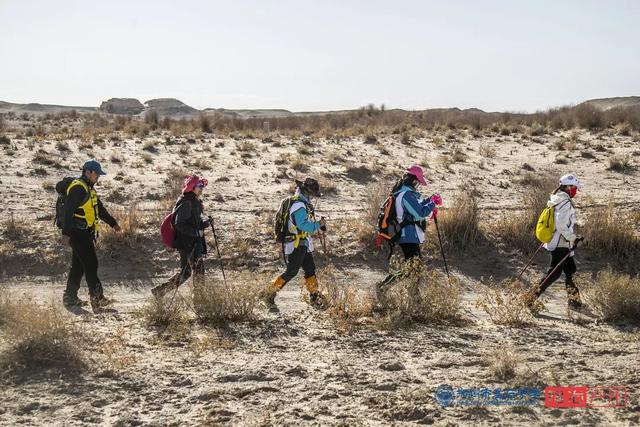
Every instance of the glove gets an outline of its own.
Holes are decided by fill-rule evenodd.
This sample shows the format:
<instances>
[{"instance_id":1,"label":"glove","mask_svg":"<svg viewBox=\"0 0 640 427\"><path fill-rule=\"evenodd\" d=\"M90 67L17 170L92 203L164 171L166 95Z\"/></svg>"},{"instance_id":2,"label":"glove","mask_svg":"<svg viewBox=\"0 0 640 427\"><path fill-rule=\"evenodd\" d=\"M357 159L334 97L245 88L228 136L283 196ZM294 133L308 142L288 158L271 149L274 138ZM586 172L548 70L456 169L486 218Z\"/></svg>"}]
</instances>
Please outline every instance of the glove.
<instances>
[{"instance_id":1,"label":"glove","mask_svg":"<svg viewBox=\"0 0 640 427\"><path fill-rule=\"evenodd\" d=\"M434 193L430 198L431 201L437 205L435 206L442 206L443 202L442 198L438 193Z\"/></svg>"},{"instance_id":2,"label":"glove","mask_svg":"<svg viewBox=\"0 0 640 427\"><path fill-rule=\"evenodd\" d=\"M322 231L326 231L326 221L324 217L321 217L320 221L319 222L320 226L320 230Z\"/></svg>"},{"instance_id":3,"label":"glove","mask_svg":"<svg viewBox=\"0 0 640 427\"><path fill-rule=\"evenodd\" d=\"M432 218L435 218L437 216L438 212L438 211L437 207L433 209L432 212Z\"/></svg>"},{"instance_id":4,"label":"glove","mask_svg":"<svg viewBox=\"0 0 640 427\"><path fill-rule=\"evenodd\" d=\"M379 234L376 238L375 243L375 247L376 249L380 249L382 244L382 239L384 238L380 235Z\"/></svg>"},{"instance_id":5,"label":"glove","mask_svg":"<svg viewBox=\"0 0 640 427\"><path fill-rule=\"evenodd\" d=\"M208 228L212 224L213 220L211 217L208 217L208 219L204 220L201 225L201 229L205 229Z\"/></svg>"}]
</instances>

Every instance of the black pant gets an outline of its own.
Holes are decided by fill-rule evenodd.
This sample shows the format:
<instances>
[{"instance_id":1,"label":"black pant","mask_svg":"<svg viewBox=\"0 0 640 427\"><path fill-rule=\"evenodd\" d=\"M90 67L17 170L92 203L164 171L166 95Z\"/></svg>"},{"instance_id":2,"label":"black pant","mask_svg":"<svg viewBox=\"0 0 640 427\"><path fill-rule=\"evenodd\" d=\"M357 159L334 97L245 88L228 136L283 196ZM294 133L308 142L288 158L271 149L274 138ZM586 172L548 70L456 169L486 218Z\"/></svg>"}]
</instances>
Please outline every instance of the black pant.
<instances>
[{"instance_id":1,"label":"black pant","mask_svg":"<svg viewBox=\"0 0 640 427\"><path fill-rule=\"evenodd\" d=\"M72 250L72 259L71 268L69 272L65 293L65 297L70 298L77 298L77 295L83 275L87 283L90 297L99 299L102 295L102 286L97 276L98 264L98 260L93 237L93 233L89 230L74 230L71 234L70 243Z\"/></svg>"},{"instance_id":2,"label":"black pant","mask_svg":"<svg viewBox=\"0 0 640 427\"><path fill-rule=\"evenodd\" d=\"M407 260L408 260L417 256L417 257L422 258L421 254L420 245L421 244L415 243L401 243L400 246L403 252L406 261Z\"/></svg>"},{"instance_id":3,"label":"black pant","mask_svg":"<svg viewBox=\"0 0 640 427\"><path fill-rule=\"evenodd\" d=\"M307 278L315 275L315 267L312 252L309 252L307 247L300 244L287 258L287 269L281 276L284 281L287 282L294 278L298 273L301 267L303 268L305 278Z\"/></svg>"},{"instance_id":4,"label":"black pant","mask_svg":"<svg viewBox=\"0 0 640 427\"><path fill-rule=\"evenodd\" d=\"M183 249L179 249L180 261L180 271L171 276L167 281L155 288L163 292L167 292L177 288L188 280L194 272L195 278L202 279L204 278L204 267L203 252L200 246L196 245L195 249L189 250Z\"/></svg>"},{"instance_id":5,"label":"black pant","mask_svg":"<svg viewBox=\"0 0 640 427\"><path fill-rule=\"evenodd\" d=\"M578 295L578 289L574 283L572 277L577 270L577 268L573 257L568 257L560 267L550 276L551 273L566 255L570 252L569 248L560 247L550 252L550 264L547 273L548 279L540 282L536 291L536 296L540 296L545 290L561 276L564 271L565 277L565 286L569 296L574 296Z\"/></svg>"},{"instance_id":6,"label":"black pant","mask_svg":"<svg viewBox=\"0 0 640 427\"><path fill-rule=\"evenodd\" d=\"M402 250L405 260L406 261L416 257L422 259L420 247L420 244L414 243L403 243L399 245ZM400 272L392 272L378 285L383 286L389 286L400 278Z\"/></svg>"}]
</instances>

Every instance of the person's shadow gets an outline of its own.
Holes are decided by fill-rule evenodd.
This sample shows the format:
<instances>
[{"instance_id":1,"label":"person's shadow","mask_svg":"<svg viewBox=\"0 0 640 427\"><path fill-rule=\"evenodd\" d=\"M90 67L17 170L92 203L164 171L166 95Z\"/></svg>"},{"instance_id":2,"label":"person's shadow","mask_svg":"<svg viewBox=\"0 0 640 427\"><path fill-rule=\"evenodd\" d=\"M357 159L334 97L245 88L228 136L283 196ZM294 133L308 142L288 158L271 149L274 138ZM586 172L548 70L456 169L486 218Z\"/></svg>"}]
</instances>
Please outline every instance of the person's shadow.
<instances>
[{"instance_id":1,"label":"person's shadow","mask_svg":"<svg viewBox=\"0 0 640 427\"><path fill-rule=\"evenodd\" d=\"M72 314L79 316L85 315L94 314L93 312L84 308L80 306L65 306L65 309ZM118 310L114 308L101 308L98 314L109 313L118 313Z\"/></svg>"},{"instance_id":2,"label":"person's shadow","mask_svg":"<svg viewBox=\"0 0 640 427\"><path fill-rule=\"evenodd\" d=\"M85 315L87 314L91 314L91 312L87 310L80 306L64 306L65 309L69 312L77 316Z\"/></svg>"}]
</instances>

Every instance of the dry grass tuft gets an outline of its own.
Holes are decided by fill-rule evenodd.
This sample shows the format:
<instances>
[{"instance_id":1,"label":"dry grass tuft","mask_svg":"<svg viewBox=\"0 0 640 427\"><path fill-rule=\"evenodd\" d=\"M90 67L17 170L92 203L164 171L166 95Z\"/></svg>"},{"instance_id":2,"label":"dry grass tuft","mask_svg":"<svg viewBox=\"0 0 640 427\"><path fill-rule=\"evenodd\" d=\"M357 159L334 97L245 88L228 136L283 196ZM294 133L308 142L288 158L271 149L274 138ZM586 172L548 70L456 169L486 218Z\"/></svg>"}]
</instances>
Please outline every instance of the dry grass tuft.
<instances>
[{"instance_id":1,"label":"dry grass tuft","mask_svg":"<svg viewBox=\"0 0 640 427\"><path fill-rule=\"evenodd\" d=\"M166 329L170 328L173 329L177 327L181 328L188 320L187 311L187 307L183 298L178 292L171 292L164 298L158 299L154 297L149 298L147 301L136 314L141 318L146 326L153 327L158 327Z\"/></svg>"},{"instance_id":2,"label":"dry grass tuft","mask_svg":"<svg viewBox=\"0 0 640 427\"><path fill-rule=\"evenodd\" d=\"M444 240L446 244L459 251L472 249L480 243L482 239L482 232L479 226L479 212L476 198L474 190L468 191L459 191L456 195L450 207L446 209L439 210L438 217L438 224Z\"/></svg>"},{"instance_id":3,"label":"dry grass tuft","mask_svg":"<svg viewBox=\"0 0 640 427\"><path fill-rule=\"evenodd\" d=\"M504 242L521 250L527 252L537 247L540 243L536 240L535 233L535 227L540 214L546 206L550 194L557 186L557 178L549 174L545 175L536 175L528 173L521 179L520 183L524 188L521 205L524 209L524 211L510 213L494 224L496 233Z\"/></svg>"},{"instance_id":4,"label":"dry grass tuft","mask_svg":"<svg viewBox=\"0 0 640 427\"><path fill-rule=\"evenodd\" d=\"M331 317L339 328L349 330L357 326L362 324L365 319L372 317L375 301L371 296L363 294L357 285L353 284L337 284L336 271L334 266L330 264L318 272L321 293L326 297L327 303L327 312Z\"/></svg>"},{"instance_id":5,"label":"dry grass tuft","mask_svg":"<svg viewBox=\"0 0 640 427\"><path fill-rule=\"evenodd\" d=\"M609 157L608 162L608 169L612 171L621 173L626 174L631 172L633 168L631 157L629 154L614 154Z\"/></svg>"},{"instance_id":6,"label":"dry grass tuft","mask_svg":"<svg viewBox=\"0 0 640 427\"><path fill-rule=\"evenodd\" d=\"M435 270L428 270L420 259L416 258L402 263L399 267L391 266L390 271L396 270L397 280L379 295L379 307L385 315L385 323L389 326L398 326L415 322L424 323L437 323L458 322L464 320L463 311L463 284L453 276L449 283L444 275Z\"/></svg>"},{"instance_id":7,"label":"dry grass tuft","mask_svg":"<svg viewBox=\"0 0 640 427\"><path fill-rule=\"evenodd\" d=\"M8 348L0 357L0 364L7 374L32 373L37 370L55 369L66 372L79 372L86 368L85 360L80 349L85 337L81 332L62 311L52 306L44 307L28 300L20 300L13 302L5 300L3 304L4 317L3 334Z\"/></svg>"},{"instance_id":8,"label":"dry grass tuft","mask_svg":"<svg viewBox=\"0 0 640 427\"><path fill-rule=\"evenodd\" d=\"M585 246L602 256L612 256L620 258L631 258L638 255L640 248L640 241L633 232L634 228L633 220L630 215L626 214L613 206L595 208L587 217L581 230L585 239Z\"/></svg>"},{"instance_id":9,"label":"dry grass tuft","mask_svg":"<svg viewBox=\"0 0 640 427\"><path fill-rule=\"evenodd\" d=\"M616 273L610 269L598 272L595 280L585 290L584 295L589 304L594 310L598 317L607 322L617 322L622 321L640 323L640 277Z\"/></svg>"},{"instance_id":10,"label":"dry grass tuft","mask_svg":"<svg viewBox=\"0 0 640 427\"><path fill-rule=\"evenodd\" d=\"M486 313L492 322L496 324L516 327L520 327L529 325L533 319L532 314L528 307L528 303L531 299L530 291L520 282L514 280L510 281L504 281L498 284L483 285L478 292L478 298L475 305ZM542 303L538 300L534 304L534 313L542 310Z\"/></svg>"},{"instance_id":11,"label":"dry grass tuft","mask_svg":"<svg viewBox=\"0 0 640 427\"><path fill-rule=\"evenodd\" d=\"M191 303L194 312L200 322L208 324L221 324L231 321L246 321L254 319L254 311L259 302L259 295L270 278L264 274L253 273L246 271L227 278L227 283L210 277L202 281L194 280Z\"/></svg>"},{"instance_id":12,"label":"dry grass tuft","mask_svg":"<svg viewBox=\"0 0 640 427\"><path fill-rule=\"evenodd\" d=\"M513 347L505 345L492 349L491 352L485 354L484 359L488 365L488 369L491 377L499 381L505 381L510 380L516 377L518 364L519 365L522 360Z\"/></svg>"},{"instance_id":13,"label":"dry grass tuft","mask_svg":"<svg viewBox=\"0 0 640 427\"><path fill-rule=\"evenodd\" d=\"M101 229L100 238L99 242L109 248L127 247L131 248L135 248L139 246L143 238L139 216L139 211L135 203L127 208L120 208L112 209L113 214L121 228L121 232L117 232L105 224Z\"/></svg>"}]
</instances>

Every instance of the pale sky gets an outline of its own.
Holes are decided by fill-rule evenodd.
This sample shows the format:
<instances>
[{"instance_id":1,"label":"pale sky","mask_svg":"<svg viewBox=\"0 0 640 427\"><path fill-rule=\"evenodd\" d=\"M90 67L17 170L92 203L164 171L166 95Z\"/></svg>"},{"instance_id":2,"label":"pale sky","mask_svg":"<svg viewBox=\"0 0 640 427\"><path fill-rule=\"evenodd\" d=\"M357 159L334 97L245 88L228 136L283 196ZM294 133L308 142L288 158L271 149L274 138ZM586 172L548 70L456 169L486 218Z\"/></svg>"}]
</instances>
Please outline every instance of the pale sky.
<instances>
[{"instance_id":1,"label":"pale sky","mask_svg":"<svg viewBox=\"0 0 640 427\"><path fill-rule=\"evenodd\" d=\"M640 95L640 1L546 1L361 1L181 0L129 1L55 0L0 0L0 101L94 106L111 97L134 97L143 102L156 97L174 97L196 108L285 108L296 112L356 108L371 102L393 108L477 107L490 111L533 111L599 97Z\"/></svg>"}]
</instances>

